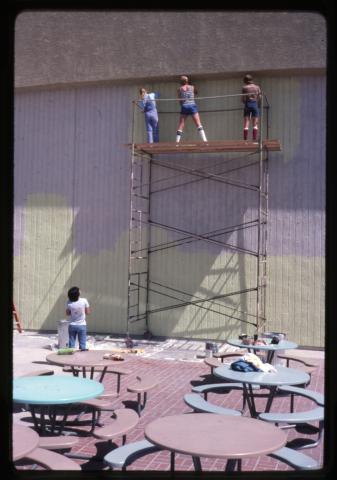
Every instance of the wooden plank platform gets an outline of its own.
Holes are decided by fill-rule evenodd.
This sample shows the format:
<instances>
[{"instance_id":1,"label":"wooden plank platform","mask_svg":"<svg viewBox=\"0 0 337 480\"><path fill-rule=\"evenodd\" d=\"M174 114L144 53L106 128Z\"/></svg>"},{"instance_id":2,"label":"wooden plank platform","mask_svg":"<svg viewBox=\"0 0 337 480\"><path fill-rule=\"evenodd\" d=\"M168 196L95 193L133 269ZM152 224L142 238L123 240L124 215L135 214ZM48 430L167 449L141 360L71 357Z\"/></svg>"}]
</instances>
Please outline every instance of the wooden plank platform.
<instances>
[{"instance_id":1,"label":"wooden plank platform","mask_svg":"<svg viewBox=\"0 0 337 480\"><path fill-rule=\"evenodd\" d=\"M259 144L256 142L241 140L226 140L222 141L211 141L205 142L201 141L187 142L183 142L178 143L174 142L166 142L134 144L135 151L151 154L189 153L205 153L228 152L255 152L259 150ZM281 145L279 140L274 139L272 140L264 140L262 144L264 149L271 151L281 151ZM127 145L131 147L132 143Z\"/></svg>"}]
</instances>

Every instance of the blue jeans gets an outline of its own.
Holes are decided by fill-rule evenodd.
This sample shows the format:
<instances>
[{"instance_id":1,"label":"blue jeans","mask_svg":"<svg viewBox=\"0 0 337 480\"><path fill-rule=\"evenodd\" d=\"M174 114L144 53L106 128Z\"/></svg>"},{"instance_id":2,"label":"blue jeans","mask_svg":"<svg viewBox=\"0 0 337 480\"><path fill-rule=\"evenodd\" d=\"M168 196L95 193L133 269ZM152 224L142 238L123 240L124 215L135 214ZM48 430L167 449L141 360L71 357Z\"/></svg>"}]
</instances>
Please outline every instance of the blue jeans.
<instances>
[{"instance_id":1,"label":"blue jeans","mask_svg":"<svg viewBox=\"0 0 337 480\"><path fill-rule=\"evenodd\" d=\"M82 350L86 349L86 340L87 326L85 325L69 325L69 348L74 348L75 344L76 336L78 336L79 346L80 350Z\"/></svg>"},{"instance_id":2,"label":"blue jeans","mask_svg":"<svg viewBox=\"0 0 337 480\"><path fill-rule=\"evenodd\" d=\"M158 119L158 115L157 110L151 110L147 112L145 112L145 119L147 134L147 141L148 143L159 142L159 132Z\"/></svg>"}]
</instances>

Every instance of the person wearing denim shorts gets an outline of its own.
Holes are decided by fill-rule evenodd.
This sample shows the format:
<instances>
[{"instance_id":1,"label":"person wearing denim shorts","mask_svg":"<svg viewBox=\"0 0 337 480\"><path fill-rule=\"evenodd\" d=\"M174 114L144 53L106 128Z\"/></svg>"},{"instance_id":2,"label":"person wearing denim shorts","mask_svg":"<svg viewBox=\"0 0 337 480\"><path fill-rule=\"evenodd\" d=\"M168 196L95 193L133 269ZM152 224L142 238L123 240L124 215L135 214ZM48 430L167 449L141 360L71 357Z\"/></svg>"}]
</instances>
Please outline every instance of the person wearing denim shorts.
<instances>
[{"instance_id":1,"label":"person wearing denim shorts","mask_svg":"<svg viewBox=\"0 0 337 480\"><path fill-rule=\"evenodd\" d=\"M83 351L87 350L86 345L87 326L86 321L86 315L91 313L89 304L87 299L80 296L80 292L79 288L75 286L70 288L68 292L68 300L66 304L66 315L70 316L69 329L69 342L68 344L69 348L74 348L75 346L76 337L78 337L79 345L79 349Z\"/></svg>"},{"instance_id":2,"label":"person wearing denim shorts","mask_svg":"<svg viewBox=\"0 0 337 480\"><path fill-rule=\"evenodd\" d=\"M250 119L252 119L253 127L252 138L255 143L258 139L258 125L260 113L259 110L259 104L261 97L261 90L259 86L253 83L253 77L248 74L243 78L244 84L242 90L243 95L241 97L244 104L244 123L243 136L244 140L247 140L250 123Z\"/></svg>"},{"instance_id":3,"label":"person wearing denim shorts","mask_svg":"<svg viewBox=\"0 0 337 480\"><path fill-rule=\"evenodd\" d=\"M176 143L179 143L182 135L185 124L185 121L188 116L192 116L192 118L197 128L199 134L202 140L206 143L207 139L203 127L201 124L200 118L196 104L194 98L197 93L196 88L192 85L189 84L188 77L183 75L180 79L181 86L178 88L177 93L181 107L179 125L176 134Z\"/></svg>"}]
</instances>

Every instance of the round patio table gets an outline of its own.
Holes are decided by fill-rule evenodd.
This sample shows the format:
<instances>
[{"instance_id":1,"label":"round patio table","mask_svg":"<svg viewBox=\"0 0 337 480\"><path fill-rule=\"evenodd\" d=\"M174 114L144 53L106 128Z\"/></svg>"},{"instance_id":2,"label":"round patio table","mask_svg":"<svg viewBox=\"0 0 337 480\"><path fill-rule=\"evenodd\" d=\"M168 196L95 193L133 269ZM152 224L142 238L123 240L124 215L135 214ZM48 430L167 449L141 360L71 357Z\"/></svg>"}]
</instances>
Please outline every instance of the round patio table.
<instances>
[{"instance_id":1,"label":"round patio table","mask_svg":"<svg viewBox=\"0 0 337 480\"><path fill-rule=\"evenodd\" d=\"M61 355L54 353L47 355L46 360L50 363L63 366L70 366L74 376L78 376L78 371L75 367L81 367L83 377L86 378L87 369L90 369L90 378L93 379L96 367L100 368L101 374L98 380L101 383L109 366L118 367L125 363L125 357L121 356L123 360L116 361L103 358L104 354L113 352L106 350L91 350L89 351L80 351L67 355Z\"/></svg>"},{"instance_id":2,"label":"round patio table","mask_svg":"<svg viewBox=\"0 0 337 480\"><path fill-rule=\"evenodd\" d=\"M104 392L104 385L97 381L84 378L70 377L59 375L47 376L20 377L13 380L13 402L16 403L28 405L33 417L35 428L43 434L46 432L46 420L45 415L48 414L52 431L55 429L57 412L57 406L66 406L61 424L59 428L59 433L61 433L69 413L70 406L85 400L97 397ZM39 412L40 418L36 417Z\"/></svg>"},{"instance_id":3,"label":"round patio table","mask_svg":"<svg viewBox=\"0 0 337 480\"><path fill-rule=\"evenodd\" d=\"M259 385L269 389L268 399L265 411L266 412L270 411L271 405L275 395L278 386L285 385L304 385L308 383L310 379L309 375L305 372L301 370L287 367L277 366L276 372L260 372L262 371L245 372L232 370L229 365L221 365L214 370L214 375L215 375L223 379L242 383L244 388L243 394L246 396L251 416L255 418L258 414L256 410L252 385Z\"/></svg>"},{"instance_id":4,"label":"round patio table","mask_svg":"<svg viewBox=\"0 0 337 480\"><path fill-rule=\"evenodd\" d=\"M15 403L46 405L56 405L80 402L98 396L104 392L104 388L103 384L94 380L56 375L51 376L45 376L23 377L15 378L13 384L13 399Z\"/></svg>"},{"instance_id":5,"label":"round patio table","mask_svg":"<svg viewBox=\"0 0 337 480\"><path fill-rule=\"evenodd\" d=\"M201 469L200 457L215 457L228 459L226 470L233 470L236 462L242 459L271 453L286 445L286 435L283 430L259 420L245 417L202 413L192 413L161 417L149 423L145 428L145 437L151 442L165 449L192 456L196 471Z\"/></svg>"},{"instance_id":6,"label":"round patio table","mask_svg":"<svg viewBox=\"0 0 337 480\"><path fill-rule=\"evenodd\" d=\"M298 344L294 342L289 341L285 340L281 340L278 344L274 344L270 343L271 339L265 338L262 340L266 341L266 345L247 345L243 343L241 339L232 339L226 340L227 343L233 346L240 348L244 348L248 350L248 352L257 351L259 350L266 351L267 356L266 358L266 362L271 364L273 360L274 356L277 351L282 350L294 349L298 348Z\"/></svg>"},{"instance_id":7,"label":"round patio table","mask_svg":"<svg viewBox=\"0 0 337 480\"><path fill-rule=\"evenodd\" d=\"M39 442L39 435L31 428L13 424L13 461L16 461L24 457L31 452L38 446Z\"/></svg>"}]
</instances>

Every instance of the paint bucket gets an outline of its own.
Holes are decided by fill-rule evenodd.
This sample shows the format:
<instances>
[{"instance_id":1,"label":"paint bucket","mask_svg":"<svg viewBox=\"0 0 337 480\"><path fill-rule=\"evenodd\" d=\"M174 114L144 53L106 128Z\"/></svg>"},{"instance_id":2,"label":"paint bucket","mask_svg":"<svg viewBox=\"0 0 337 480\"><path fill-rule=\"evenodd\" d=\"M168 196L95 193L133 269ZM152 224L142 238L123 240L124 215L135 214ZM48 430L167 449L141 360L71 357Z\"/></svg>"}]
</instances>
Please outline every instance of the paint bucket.
<instances>
[{"instance_id":1,"label":"paint bucket","mask_svg":"<svg viewBox=\"0 0 337 480\"><path fill-rule=\"evenodd\" d=\"M213 354L218 352L218 347L216 343L212 342L206 342L205 345L206 356L208 357L212 357L213 355Z\"/></svg>"},{"instance_id":2,"label":"paint bucket","mask_svg":"<svg viewBox=\"0 0 337 480\"><path fill-rule=\"evenodd\" d=\"M69 329L68 331L69 325L69 321L64 319L58 321L58 348L60 349L67 348L69 345Z\"/></svg>"}]
</instances>

